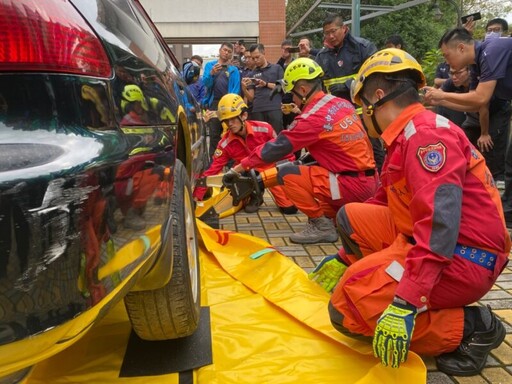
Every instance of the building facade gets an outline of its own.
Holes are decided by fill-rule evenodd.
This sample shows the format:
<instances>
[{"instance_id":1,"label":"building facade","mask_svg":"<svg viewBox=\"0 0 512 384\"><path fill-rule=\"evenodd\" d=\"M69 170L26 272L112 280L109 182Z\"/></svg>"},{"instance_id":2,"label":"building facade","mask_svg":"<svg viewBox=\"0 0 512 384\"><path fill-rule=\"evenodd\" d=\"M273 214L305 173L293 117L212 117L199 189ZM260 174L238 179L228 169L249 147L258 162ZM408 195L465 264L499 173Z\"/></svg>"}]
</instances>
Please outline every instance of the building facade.
<instances>
[{"instance_id":1,"label":"building facade","mask_svg":"<svg viewBox=\"0 0 512 384\"><path fill-rule=\"evenodd\" d=\"M192 54L192 44L219 44L225 41L233 42L242 39L249 43L261 43L265 45L267 59L271 62L276 62L280 56L280 45L286 34L285 0L248 0L244 1L224 0L211 1L207 0L140 0L166 41L171 46L180 61Z\"/></svg>"}]
</instances>

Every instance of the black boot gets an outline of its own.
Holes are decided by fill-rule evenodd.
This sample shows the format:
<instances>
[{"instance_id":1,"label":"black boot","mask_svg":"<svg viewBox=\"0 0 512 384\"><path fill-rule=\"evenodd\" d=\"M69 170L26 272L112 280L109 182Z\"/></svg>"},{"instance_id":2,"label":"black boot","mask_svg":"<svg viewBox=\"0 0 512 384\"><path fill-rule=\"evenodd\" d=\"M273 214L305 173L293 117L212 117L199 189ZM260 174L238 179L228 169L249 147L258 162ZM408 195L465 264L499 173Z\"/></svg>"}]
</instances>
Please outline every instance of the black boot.
<instances>
[{"instance_id":1,"label":"black boot","mask_svg":"<svg viewBox=\"0 0 512 384\"><path fill-rule=\"evenodd\" d=\"M490 321L476 321L482 325L466 335L466 328L460 345L455 351L441 355L436 358L436 365L439 370L449 375L458 376L470 376L477 375L484 367L490 351L496 348L501 344L505 337L506 331L502 323L492 312L488 305L487 309L481 308L482 317L487 317ZM465 312L465 316L469 313L474 313L476 312ZM465 321L465 328L469 322ZM484 311L488 311L488 313L482 313ZM475 321L469 323L475 324Z\"/></svg>"},{"instance_id":2,"label":"black boot","mask_svg":"<svg viewBox=\"0 0 512 384\"><path fill-rule=\"evenodd\" d=\"M295 214L299 211L298 210L293 204L292 206L286 207L279 207L279 211L283 214L288 215Z\"/></svg>"}]
</instances>

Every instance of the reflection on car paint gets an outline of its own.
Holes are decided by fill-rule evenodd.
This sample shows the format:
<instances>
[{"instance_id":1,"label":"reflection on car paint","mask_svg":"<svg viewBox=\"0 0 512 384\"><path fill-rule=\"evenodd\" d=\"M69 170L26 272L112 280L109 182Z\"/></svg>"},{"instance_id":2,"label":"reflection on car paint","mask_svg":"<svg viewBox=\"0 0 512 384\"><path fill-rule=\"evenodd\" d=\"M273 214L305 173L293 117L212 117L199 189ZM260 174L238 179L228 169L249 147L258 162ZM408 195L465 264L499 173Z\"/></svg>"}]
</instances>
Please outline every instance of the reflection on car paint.
<instances>
[{"instance_id":1,"label":"reflection on car paint","mask_svg":"<svg viewBox=\"0 0 512 384\"><path fill-rule=\"evenodd\" d=\"M123 298L132 289L157 290L172 283L173 257L192 271L198 263L186 249L176 252L176 243L191 245L195 240L195 226L179 222L188 230L179 234L176 215L185 218L172 201L177 197L189 207L191 202L184 197L188 190L187 173L193 182L207 164L205 129L197 103L192 97L175 66L179 65L137 3L130 0L71 0L72 3L47 0L27 13L19 5L36 4L31 0L20 0L16 3L0 1L0 8L17 19L22 31L35 31L34 36L27 36L27 41L37 40L39 27L43 31L53 28L69 32L68 21L59 21L58 16L84 18L93 32L90 36L100 53L97 57L108 55L102 71L92 72L83 49L87 44L81 41L69 51L64 52L67 67L75 66L71 72L23 67L0 73L0 377L20 370L61 349L76 339L118 300ZM198 290L180 278L175 291ZM199 310L199 300L188 302L191 319ZM196 321L188 321L175 335L195 329ZM174 181L177 159L186 165L186 171L180 166L180 182ZM9 42L25 54L16 36L7 33ZM52 55L41 56L51 66ZM131 98L128 90L140 94ZM52 42L36 47L43 50ZM128 115L136 109L140 115Z\"/></svg>"}]
</instances>

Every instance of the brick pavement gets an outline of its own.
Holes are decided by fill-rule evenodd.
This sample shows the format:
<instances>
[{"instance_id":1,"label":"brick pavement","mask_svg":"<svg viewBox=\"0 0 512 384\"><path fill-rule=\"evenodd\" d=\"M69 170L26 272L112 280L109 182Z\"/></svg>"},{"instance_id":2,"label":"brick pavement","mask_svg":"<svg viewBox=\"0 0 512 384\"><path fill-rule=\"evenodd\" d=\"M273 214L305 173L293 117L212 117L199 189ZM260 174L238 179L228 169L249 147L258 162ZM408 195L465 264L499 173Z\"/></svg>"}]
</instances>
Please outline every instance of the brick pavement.
<instances>
[{"instance_id":1,"label":"brick pavement","mask_svg":"<svg viewBox=\"0 0 512 384\"><path fill-rule=\"evenodd\" d=\"M301 230L307 221L307 217L303 214L289 215L284 215L279 212L268 193L266 193L264 202L259 211L253 214L246 214L243 210L233 216L221 219L220 224L222 229L230 230L248 234L264 239L277 248L283 254L289 257L308 273L327 255L334 254L341 246L341 242L309 245L302 245L290 243L288 236L292 233ZM483 305L490 304L496 314L503 320L507 330L507 335L504 343L498 348L492 351L485 368L480 375L472 377L455 377L446 375L436 370L434 358L424 358L427 369L427 384L482 384L486 383L499 384L512 384L512 263L510 263L498 280L493 288L479 303Z\"/></svg>"}]
</instances>

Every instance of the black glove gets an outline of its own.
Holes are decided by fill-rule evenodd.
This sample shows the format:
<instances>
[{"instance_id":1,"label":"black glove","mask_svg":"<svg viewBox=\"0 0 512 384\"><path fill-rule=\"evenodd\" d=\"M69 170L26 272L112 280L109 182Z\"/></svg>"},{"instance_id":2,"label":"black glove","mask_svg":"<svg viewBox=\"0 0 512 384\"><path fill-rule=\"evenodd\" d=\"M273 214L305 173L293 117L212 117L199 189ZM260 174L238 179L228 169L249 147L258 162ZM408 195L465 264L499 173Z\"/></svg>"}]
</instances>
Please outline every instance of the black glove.
<instances>
[{"instance_id":1,"label":"black glove","mask_svg":"<svg viewBox=\"0 0 512 384\"><path fill-rule=\"evenodd\" d=\"M284 95L283 86L283 80L278 80L277 82L276 80L275 86L271 92L270 95L270 100L272 100L275 95L279 94Z\"/></svg>"},{"instance_id":2,"label":"black glove","mask_svg":"<svg viewBox=\"0 0 512 384\"><path fill-rule=\"evenodd\" d=\"M305 164L310 165L316 163L316 161L314 157L308 152L305 152L297 161L299 165L303 165Z\"/></svg>"},{"instance_id":3,"label":"black glove","mask_svg":"<svg viewBox=\"0 0 512 384\"><path fill-rule=\"evenodd\" d=\"M329 93L330 93L335 96L339 96L347 93L349 90L345 84L334 84L328 87Z\"/></svg>"},{"instance_id":4,"label":"black glove","mask_svg":"<svg viewBox=\"0 0 512 384\"><path fill-rule=\"evenodd\" d=\"M331 94L335 96L341 96L345 95L350 92L351 85L354 79L352 78L348 78L344 83L331 85L328 89Z\"/></svg>"},{"instance_id":5,"label":"black glove","mask_svg":"<svg viewBox=\"0 0 512 384\"><path fill-rule=\"evenodd\" d=\"M230 169L229 171L225 173L222 179L222 182L224 186L229 188L231 186L239 179L241 175L233 169Z\"/></svg>"}]
</instances>

